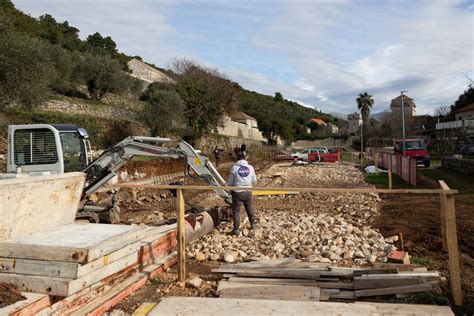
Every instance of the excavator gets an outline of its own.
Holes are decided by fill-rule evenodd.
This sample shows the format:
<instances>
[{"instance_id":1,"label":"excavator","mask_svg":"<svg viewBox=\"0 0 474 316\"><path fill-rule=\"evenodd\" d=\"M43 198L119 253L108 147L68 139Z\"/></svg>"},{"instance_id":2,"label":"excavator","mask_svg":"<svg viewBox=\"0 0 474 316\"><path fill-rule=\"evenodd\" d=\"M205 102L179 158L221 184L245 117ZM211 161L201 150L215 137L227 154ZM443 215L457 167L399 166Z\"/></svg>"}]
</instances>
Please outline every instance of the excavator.
<instances>
[{"instance_id":1,"label":"excavator","mask_svg":"<svg viewBox=\"0 0 474 316\"><path fill-rule=\"evenodd\" d=\"M115 176L120 169L131 159L135 156L145 156L165 158L182 159L186 162L185 170L186 174L203 179L211 186L215 187L214 191L229 204L231 203L231 194L219 188L225 185L225 181L210 161L208 157L202 154L182 139L178 139L176 148L171 146L171 139L167 138L139 136L131 136L108 148L97 158L93 160L89 136L86 130L75 125L65 124L31 124L29 125L9 125L8 130L8 146L6 172L0 178L5 178L28 174L29 176L57 174L80 171L86 174L86 181L83 191L81 204L76 217L78 219L85 219L91 222L107 222L118 223L120 219L120 210L114 197L108 207L91 204L88 200L91 194L96 192Z\"/></svg>"}]
</instances>

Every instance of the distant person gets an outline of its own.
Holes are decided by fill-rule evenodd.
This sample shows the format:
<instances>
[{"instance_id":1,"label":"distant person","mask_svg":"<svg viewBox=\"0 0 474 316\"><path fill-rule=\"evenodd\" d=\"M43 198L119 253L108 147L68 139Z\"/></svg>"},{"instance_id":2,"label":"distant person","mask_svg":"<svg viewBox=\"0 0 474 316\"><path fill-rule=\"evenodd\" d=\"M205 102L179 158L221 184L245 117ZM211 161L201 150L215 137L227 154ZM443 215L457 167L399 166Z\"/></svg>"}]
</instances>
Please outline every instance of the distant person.
<instances>
[{"instance_id":1,"label":"distant person","mask_svg":"<svg viewBox=\"0 0 474 316\"><path fill-rule=\"evenodd\" d=\"M216 167L217 169L221 160L222 152L223 151L216 146L213 152L215 159Z\"/></svg>"},{"instance_id":2,"label":"distant person","mask_svg":"<svg viewBox=\"0 0 474 316\"><path fill-rule=\"evenodd\" d=\"M241 153L245 156L247 157L246 149L246 145L244 144L243 143L240 147L240 153Z\"/></svg>"},{"instance_id":3,"label":"distant person","mask_svg":"<svg viewBox=\"0 0 474 316\"><path fill-rule=\"evenodd\" d=\"M239 145L237 145L234 149L235 158L236 160L241 152L241 149Z\"/></svg>"},{"instance_id":4,"label":"distant person","mask_svg":"<svg viewBox=\"0 0 474 316\"><path fill-rule=\"evenodd\" d=\"M254 234L256 228L254 212L252 202L252 195L251 191L239 190L235 191L232 191L232 202L231 206L233 214L233 235L237 236L241 236L240 225L240 209L243 202L251 227L251 233ZM232 166L227 184L228 186L241 187L252 187L252 185L256 183L257 179L254 169L245 159L245 154L239 153L236 163Z\"/></svg>"}]
</instances>

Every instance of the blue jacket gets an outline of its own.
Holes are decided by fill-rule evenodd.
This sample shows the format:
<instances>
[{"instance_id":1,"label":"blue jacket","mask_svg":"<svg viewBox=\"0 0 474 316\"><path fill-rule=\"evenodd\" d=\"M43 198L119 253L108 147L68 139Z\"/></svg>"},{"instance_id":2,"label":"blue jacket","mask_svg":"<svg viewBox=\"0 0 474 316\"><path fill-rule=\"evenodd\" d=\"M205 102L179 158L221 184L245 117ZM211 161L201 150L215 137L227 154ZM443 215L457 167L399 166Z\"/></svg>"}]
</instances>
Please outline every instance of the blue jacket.
<instances>
[{"instance_id":1,"label":"blue jacket","mask_svg":"<svg viewBox=\"0 0 474 316\"><path fill-rule=\"evenodd\" d=\"M245 160L238 160L232 167L230 171L230 175L227 184L228 186L243 187L250 187L255 184L257 180L255 172L253 167ZM238 190L237 192L242 192L242 190Z\"/></svg>"}]
</instances>

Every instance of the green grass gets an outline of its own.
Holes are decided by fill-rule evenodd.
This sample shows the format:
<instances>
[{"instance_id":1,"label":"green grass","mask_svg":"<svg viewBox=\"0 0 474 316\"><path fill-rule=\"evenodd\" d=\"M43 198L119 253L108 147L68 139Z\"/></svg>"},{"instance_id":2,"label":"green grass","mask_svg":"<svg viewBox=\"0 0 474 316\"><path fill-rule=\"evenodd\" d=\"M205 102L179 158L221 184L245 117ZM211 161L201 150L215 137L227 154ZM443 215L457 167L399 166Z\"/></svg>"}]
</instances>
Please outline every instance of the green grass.
<instances>
[{"instance_id":1,"label":"green grass","mask_svg":"<svg viewBox=\"0 0 474 316\"><path fill-rule=\"evenodd\" d=\"M432 268L433 264L432 260L424 258L414 257L411 258L411 263L415 265L421 265L427 267L428 269Z\"/></svg>"},{"instance_id":2,"label":"green grass","mask_svg":"<svg viewBox=\"0 0 474 316\"><path fill-rule=\"evenodd\" d=\"M448 300L443 296L435 292L431 291L417 294L414 296L415 303L419 304L436 305L448 305Z\"/></svg>"},{"instance_id":3,"label":"green grass","mask_svg":"<svg viewBox=\"0 0 474 316\"><path fill-rule=\"evenodd\" d=\"M464 189L464 185L458 182L448 181L441 171L434 169L422 168L424 169L418 169L418 172L425 177L431 179L436 182L440 180L444 180L449 185L451 189L463 190Z\"/></svg>"},{"instance_id":4,"label":"green grass","mask_svg":"<svg viewBox=\"0 0 474 316\"><path fill-rule=\"evenodd\" d=\"M379 174L367 174L365 178L366 182L371 184L380 189L384 189L388 188L388 173L384 172L380 172ZM394 189L398 189L413 188L411 185L403 181L399 176L394 173L392 173L392 188Z\"/></svg>"}]
</instances>

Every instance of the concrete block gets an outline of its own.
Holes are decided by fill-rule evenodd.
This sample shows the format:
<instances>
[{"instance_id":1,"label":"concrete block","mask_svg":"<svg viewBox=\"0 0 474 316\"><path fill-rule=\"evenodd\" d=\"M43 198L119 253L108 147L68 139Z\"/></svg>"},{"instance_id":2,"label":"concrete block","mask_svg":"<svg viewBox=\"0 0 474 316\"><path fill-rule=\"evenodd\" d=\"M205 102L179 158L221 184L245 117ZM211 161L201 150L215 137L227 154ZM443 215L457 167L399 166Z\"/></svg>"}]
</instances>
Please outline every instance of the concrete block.
<instances>
[{"instance_id":1,"label":"concrete block","mask_svg":"<svg viewBox=\"0 0 474 316\"><path fill-rule=\"evenodd\" d=\"M85 181L85 174L77 172L67 174L18 178L12 179L0 180L0 240L30 235L33 233L55 227L73 223L76 215Z\"/></svg>"}]
</instances>

